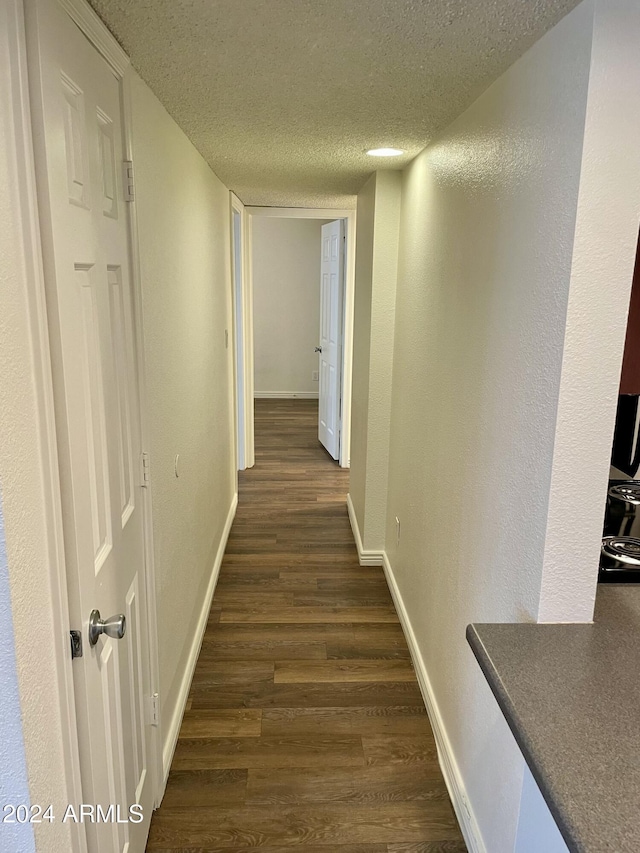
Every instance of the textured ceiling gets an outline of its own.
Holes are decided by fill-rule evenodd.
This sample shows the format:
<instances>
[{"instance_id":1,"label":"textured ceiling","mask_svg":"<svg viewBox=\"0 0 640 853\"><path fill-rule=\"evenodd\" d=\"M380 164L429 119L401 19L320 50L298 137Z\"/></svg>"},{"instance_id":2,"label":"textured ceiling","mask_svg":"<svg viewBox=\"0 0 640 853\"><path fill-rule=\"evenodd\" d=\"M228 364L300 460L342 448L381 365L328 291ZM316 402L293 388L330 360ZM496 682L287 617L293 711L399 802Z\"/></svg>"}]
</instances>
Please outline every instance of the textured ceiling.
<instances>
[{"instance_id":1,"label":"textured ceiling","mask_svg":"<svg viewBox=\"0 0 640 853\"><path fill-rule=\"evenodd\" d=\"M90 0L131 58L135 67L221 179L247 204L334 207L353 206L355 194L374 168L403 166L538 38L572 8L579 0ZM389 145L402 148L408 153L391 161L375 160L364 153L370 148Z\"/></svg>"}]
</instances>

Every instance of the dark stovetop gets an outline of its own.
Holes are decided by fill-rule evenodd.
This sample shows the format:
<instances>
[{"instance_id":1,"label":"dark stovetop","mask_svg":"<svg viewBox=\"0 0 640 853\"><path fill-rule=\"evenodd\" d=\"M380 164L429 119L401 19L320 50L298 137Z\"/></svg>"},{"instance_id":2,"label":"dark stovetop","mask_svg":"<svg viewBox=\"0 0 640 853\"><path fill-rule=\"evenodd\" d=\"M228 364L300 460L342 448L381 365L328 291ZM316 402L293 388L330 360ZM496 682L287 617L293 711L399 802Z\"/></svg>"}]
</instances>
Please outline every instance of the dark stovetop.
<instances>
[{"instance_id":1,"label":"dark stovetop","mask_svg":"<svg viewBox=\"0 0 640 853\"><path fill-rule=\"evenodd\" d=\"M638 537L640 533L640 506L637 507L637 516L627 513L628 507L622 500L613 500L607 494L607 508L603 533L603 537L618 536L629 536ZM598 583L640 583L640 565L636 568L630 568L605 555L601 555L600 568L598 579ZM609 488L620 485L627 485L636 481L625 479L611 479L608 484Z\"/></svg>"}]
</instances>

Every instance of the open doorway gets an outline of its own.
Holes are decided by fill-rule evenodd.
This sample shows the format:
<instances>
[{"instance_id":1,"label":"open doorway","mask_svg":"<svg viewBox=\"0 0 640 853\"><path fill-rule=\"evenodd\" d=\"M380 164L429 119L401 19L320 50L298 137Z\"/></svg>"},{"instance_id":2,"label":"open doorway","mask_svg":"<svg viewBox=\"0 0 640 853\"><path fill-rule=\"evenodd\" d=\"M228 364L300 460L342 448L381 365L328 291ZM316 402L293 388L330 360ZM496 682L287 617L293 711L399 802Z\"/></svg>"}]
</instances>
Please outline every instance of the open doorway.
<instances>
[{"instance_id":1,"label":"open doorway","mask_svg":"<svg viewBox=\"0 0 640 853\"><path fill-rule=\"evenodd\" d=\"M632 285L618 398L604 523L599 572L599 582L640 582L640 243L639 239Z\"/></svg>"},{"instance_id":2,"label":"open doorway","mask_svg":"<svg viewBox=\"0 0 640 853\"><path fill-rule=\"evenodd\" d=\"M349 467L352 340L355 257L355 211L339 210L246 207L245 211L247 226L245 246L248 280L244 295L250 302L253 328L250 342L245 339L251 350L250 361L256 368L250 372L245 364L242 380L246 399L249 384L252 398L324 400L325 406L318 406L318 434L321 442L342 467ZM327 258L323 260L323 242L328 246ZM253 432L246 442L253 446Z\"/></svg>"}]
</instances>

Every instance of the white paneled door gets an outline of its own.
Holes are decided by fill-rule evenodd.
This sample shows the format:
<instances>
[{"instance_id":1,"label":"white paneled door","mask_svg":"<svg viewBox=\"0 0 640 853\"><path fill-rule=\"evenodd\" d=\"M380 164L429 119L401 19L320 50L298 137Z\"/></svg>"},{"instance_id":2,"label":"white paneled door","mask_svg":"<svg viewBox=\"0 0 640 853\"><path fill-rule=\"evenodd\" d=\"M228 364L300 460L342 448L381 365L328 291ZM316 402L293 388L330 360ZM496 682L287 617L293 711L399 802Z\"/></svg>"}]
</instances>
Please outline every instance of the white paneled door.
<instances>
[{"instance_id":1,"label":"white paneled door","mask_svg":"<svg viewBox=\"0 0 640 853\"><path fill-rule=\"evenodd\" d=\"M149 657L144 568L144 530L139 469L141 452L133 294L131 285L128 216L123 194L123 106L120 80L55 0L30 0L28 11L29 56L47 293L53 365L71 627L82 629L83 656L72 661L84 803L95 810L84 818L89 853L143 853L153 805L150 727L145 714L149 685ZM98 609L103 619L121 616L91 645L89 638L90 613Z\"/></svg>"},{"instance_id":2,"label":"white paneled door","mask_svg":"<svg viewBox=\"0 0 640 853\"><path fill-rule=\"evenodd\" d=\"M340 447L343 320L344 286L344 220L337 220L322 226L321 287L319 363L319 440L333 458L338 460Z\"/></svg>"}]
</instances>

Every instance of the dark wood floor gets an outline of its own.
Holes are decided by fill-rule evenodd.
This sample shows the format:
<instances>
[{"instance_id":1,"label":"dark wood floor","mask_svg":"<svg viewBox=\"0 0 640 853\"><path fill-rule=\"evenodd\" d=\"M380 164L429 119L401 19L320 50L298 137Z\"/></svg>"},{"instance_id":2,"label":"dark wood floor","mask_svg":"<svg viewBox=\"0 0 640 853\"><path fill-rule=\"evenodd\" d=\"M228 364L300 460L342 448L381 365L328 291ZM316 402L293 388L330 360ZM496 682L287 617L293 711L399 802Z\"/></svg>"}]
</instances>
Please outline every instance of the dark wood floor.
<instances>
[{"instance_id":1,"label":"dark wood floor","mask_svg":"<svg viewBox=\"0 0 640 853\"><path fill-rule=\"evenodd\" d=\"M405 642L381 568L360 568L345 506L349 474L330 459L317 441L317 404L313 401L256 401L256 467L240 475L240 506L231 532L163 803L154 815L147 849L156 853L235 853L258 847L266 853L295 849L323 853L462 853L466 850L439 770L434 741Z\"/></svg>"}]
</instances>

